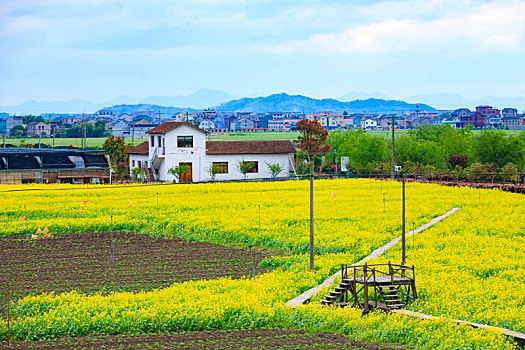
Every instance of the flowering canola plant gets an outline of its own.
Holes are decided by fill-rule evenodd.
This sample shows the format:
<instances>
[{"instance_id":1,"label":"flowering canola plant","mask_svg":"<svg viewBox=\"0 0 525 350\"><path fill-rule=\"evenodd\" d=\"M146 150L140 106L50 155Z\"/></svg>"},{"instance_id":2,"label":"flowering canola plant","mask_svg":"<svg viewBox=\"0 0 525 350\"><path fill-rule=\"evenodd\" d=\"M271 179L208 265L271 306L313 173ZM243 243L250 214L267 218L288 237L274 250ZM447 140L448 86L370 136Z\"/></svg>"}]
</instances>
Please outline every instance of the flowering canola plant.
<instances>
[{"instance_id":1,"label":"flowering canola plant","mask_svg":"<svg viewBox=\"0 0 525 350\"><path fill-rule=\"evenodd\" d=\"M217 280L177 283L166 289L135 293L115 293L108 295L86 295L75 292L58 295L49 294L27 297L16 302L12 333L23 340L97 333L110 333L219 328L254 328L278 326L308 327L341 332L359 340L408 343L423 348L480 348L493 349L514 348L510 340L494 332L474 330L445 321L420 321L405 316L378 312L365 317L353 309L320 308L316 302L293 311L284 307L286 301L318 283L339 268L341 263L354 263L401 233L401 186L400 182L367 180L320 180L315 183L315 227L316 273L308 272L309 224L309 195L307 182L299 181L260 183L217 183L198 185L114 186L30 185L16 186L0 185L0 236L24 235L26 224L32 229L47 226L52 233L108 231L113 215L113 229L218 243L246 243L286 251L289 256L269 258L264 264L277 269L254 279L231 280L226 278ZM409 251L407 263L416 265L417 283L420 299L409 307L414 310L444 317L457 318L524 331L525 300L522 293L525 279L524 238L520 225L524 218L520 210L525 202L522 196L498 191L483 191L426 184L407 183L407 227L420 225L456 206L462 209L432 228L417 235L415 252ZM377 261L398 260L401 252L396 248ZM0 337L6 337L5 318L0 320ZM27 221L19 222L20 216L26 216ZM14 190L32 189L23 193Z\"/></svg>"}]
</instances>

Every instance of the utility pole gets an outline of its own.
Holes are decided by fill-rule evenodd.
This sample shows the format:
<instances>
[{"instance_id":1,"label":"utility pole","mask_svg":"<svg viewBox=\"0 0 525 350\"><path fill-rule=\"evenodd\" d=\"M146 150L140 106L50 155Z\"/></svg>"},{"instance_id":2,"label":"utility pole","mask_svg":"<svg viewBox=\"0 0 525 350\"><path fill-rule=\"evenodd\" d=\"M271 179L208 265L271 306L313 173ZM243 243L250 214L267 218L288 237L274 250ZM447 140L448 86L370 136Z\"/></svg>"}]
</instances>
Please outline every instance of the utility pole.
<instances>
[{"instance_id":1,"label":"utility pole","mask_svg":"<svg viewBox=\"0 0 525 350\"><path fill-rule=\"evenodd\" d=\"M419 105L416 105L416 110L417 120L418 128L420 127L419 112Z\"/></svg>"},{"instance_id":2,"label":"utility pole","mask_svg":"<svg viewBox=\"0 0 525 350\"><path fill-rule=\"evenodd\" d=\"M160 110L158 111L159 125L161 124L161 116L162 112Z\"/></svg>"},{"instance_id":3,"label":"utility pole","mask_svg":"<svg viewBox=\"0 0 525 350\"><path fill-rule=\"evenodd\" d=\"M314 178L314 156L310 153L309 157L310 159L310 270L315 272L314 257L314 186L313 182Z\"/></svg>"},{"instance_id":4,"label":"utility pole","mask_svg":"<svg viewBox=\"0 0 525 350\"><path fill-rule=\"evenodd\" d=\"M82 120L81 135L81 148L84 149L84 113L82 116Z\"/></svg>"},{"instance_id":5,"label":"utility pole","mask_svg":"<svg viewBox=\"0 0 525 350\"><path fill-rule=\"evenodd\" d=\"M404 265L406 261L406 247L405 226L405 175L403 175L402 184L402 265Z\"/></svg>"},{"instance_id":6,"label":"utility pole","mask_svg":"<svg viewBox=\"0 0 525 350\"><path fill-rule=\"evenodd\" d=\"M132 123L132 143L134 143L135 134L134 130L135 132L135 123L133 118Z\"/></svg>"},{"instance_id":7,"label":"utility pole","mask_svg":"<svg viewBox=\"0 0 525 350\"><path fill-rule=\"evenodd\" d=\"M189 123L189 114L187 110L185 114L186 116L186 122Z\"/></svg>"},{"instance_id":8,"label":"utility pole","mask_svg":"<svg viewBox=\"0 0 525 350\"><path fill-rule=\"evenodd\" d=\"M394 142L394 131L395 127L394 126L395 121L395 117L396 116L392 115L391 129L392 133L392 143L391 162L391 179L394 180L395 178L395 162L394 155L395 157Z\"/></svg>"},{"instance_id":9,"label":"utility pole","mask_svg":"<svg viewBox=\"0 0 525 350\"><path fill-rule=\"evenodd\" d=\"M362 127L364 130L364 128L366 121L366 109L364 109L363 118Z\"/></svg>"},{"instance_id":10,"label":"utility pole","mask_svg":"<svg viewBox=\"0 0 525 350\"><path fill-rule=\"evenodd\" d=\"M210 140L211 136L211 114L214 113L214 110L208 108L204 111L207 116L208 122L208 141Z\"/></svg>"}]
</instances>

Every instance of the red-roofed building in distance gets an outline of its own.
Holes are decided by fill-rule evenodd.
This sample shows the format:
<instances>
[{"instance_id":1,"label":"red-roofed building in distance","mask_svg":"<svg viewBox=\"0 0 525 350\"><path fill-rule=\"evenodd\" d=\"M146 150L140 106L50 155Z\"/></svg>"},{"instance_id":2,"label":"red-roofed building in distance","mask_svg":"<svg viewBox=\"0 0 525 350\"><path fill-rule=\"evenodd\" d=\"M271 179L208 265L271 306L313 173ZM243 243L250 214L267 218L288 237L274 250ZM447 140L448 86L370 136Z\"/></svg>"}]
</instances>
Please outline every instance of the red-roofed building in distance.
<instances>
[{"instance_id":1,"label":"red-roofed building in distance","mask_svg":"<svg viewBox=\"0 0 525 350\"><path fill-rule=\"evenodd\" d=\"M243 162L250 163L251 168L246 175L246 179L263 179L273 177L269 168L269 164L280 164L282 171L278 178L288 178L290 173L290 161L295 149L290 141L277 140L273 141L206 141L206 132L194 125L185 122L167 121L152 129L148 130L149 140L127 151L129 155L130 169L139 168L146 168L149 180L162 181L172 181L176 178L167 171L176 166L186 165L189 169L179 177L179 182L206 182L212 180L211 168L215 168L214 180L219 181L244 179L245 175L239 171L239 164Z\"/></svg>"},{"instance_id":2,"label":"red-roofed building in distance","mask_svg":"<svg viewBox=\"0 0 525 350\"><path fill-rule=\"evenodd\" d=\"M499 109L496 109L491 106L485 105L481 105L483 106L477 106L476 108L476 112L484 116L485 117L484 126L484 127L497 128L501 126L501 114Z\"/></svg>"}]
</instances>

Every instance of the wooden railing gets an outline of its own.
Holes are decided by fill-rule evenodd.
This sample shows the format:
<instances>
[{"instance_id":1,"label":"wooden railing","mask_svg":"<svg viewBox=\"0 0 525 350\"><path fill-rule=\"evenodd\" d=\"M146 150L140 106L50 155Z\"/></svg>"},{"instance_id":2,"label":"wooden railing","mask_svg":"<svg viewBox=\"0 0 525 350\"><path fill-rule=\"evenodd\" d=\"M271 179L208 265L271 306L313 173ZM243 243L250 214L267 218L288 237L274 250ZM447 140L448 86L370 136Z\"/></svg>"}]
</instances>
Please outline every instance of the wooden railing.
<instances>
[{"instance_id":1,"label":"wooden railing","mask_svg":"<svg viewBox=\"0 0 525 350\"><path fill-rule=\"evenodd\" d=\"M341 271L342 279L352 278L355 280L358 278L362 278L364 282L376 282L376 276L390 276L392 283L395 276L411 280L415 280L415 273L414 266L389 263L387 264L379 264L349 265L341 264Z\"/></svg>"}]
</instances>

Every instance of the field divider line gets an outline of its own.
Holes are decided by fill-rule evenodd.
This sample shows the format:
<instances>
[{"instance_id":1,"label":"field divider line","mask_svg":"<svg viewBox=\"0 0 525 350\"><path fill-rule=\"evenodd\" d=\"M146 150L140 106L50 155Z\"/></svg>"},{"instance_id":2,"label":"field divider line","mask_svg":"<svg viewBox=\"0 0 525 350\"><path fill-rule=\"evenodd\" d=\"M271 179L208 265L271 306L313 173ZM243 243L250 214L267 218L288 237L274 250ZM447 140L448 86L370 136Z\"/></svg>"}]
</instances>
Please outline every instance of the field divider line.
<instances>
[{"instance_id":1,"label":"field divider line","mask_svg":"<svg viewBox=\"0 0 525 350\"><path fill-rule=\"evenodd\" d=\"M502 333L507 336L513 337L519 340L525 340L525 334L515 331L503 328L476 323L468 321L453 319L444 318L425 314L408 310L402 309L397 310L391 310L393 312L405 315L412 317L417 318L428 320L435 319L433 320L441 319L448 320L454 322L458 324L465 324L473 327L474 328L479 328L489 330L494 330Z\"/></svg>"},{"instance_id":2,"label":"field divider line","mask_svg":"<svg viewBox=\"0 0 525 350\"><path fill-rule=\"evenodd\" d=\"M298 296L286 302L286 306L294 308L301 304L303 304L318 293L324 287L328 288L332 285L337 277L341 274L341 269L320 284L304 292ZM373 251L367 256L358 262L351 265L352 266L359 265L367 261L378 257L398 243L402 238L400 235L389 242ZM406 236L411 236L421 232L426 229L427 229L459 210L459 207L455 207L440 216L434 218L427 223L422 225L406 234Z\"/></svg>"}]
</instances>

